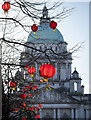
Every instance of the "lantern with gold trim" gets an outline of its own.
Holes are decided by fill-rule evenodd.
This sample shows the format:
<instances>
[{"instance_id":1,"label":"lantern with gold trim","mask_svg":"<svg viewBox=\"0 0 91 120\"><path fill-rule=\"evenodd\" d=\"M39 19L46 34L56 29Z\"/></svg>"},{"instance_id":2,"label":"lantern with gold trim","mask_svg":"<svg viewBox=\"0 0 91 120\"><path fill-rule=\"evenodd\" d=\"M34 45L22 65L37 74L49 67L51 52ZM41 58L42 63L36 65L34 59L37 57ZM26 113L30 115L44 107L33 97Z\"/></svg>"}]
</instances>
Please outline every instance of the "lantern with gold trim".
<instances>
[{"instance_id":1,"label":"lantern with gold trim","mask_svg":"<svg viewBox=\"0 0 91 120\"><path fill-rule=\"evenodd\" d=\"M5 14L9 12L8 11L10 8L10 3L8 2L4 2L3 6L2 4L2 9L3 9Z\"/></svg>"},{"instance_id":2,"label":"lantern with gold trim","mask_svg":"<svg viewBox=\"0 0 91 120\"><path fill-rule=\"evenodd\" d=\"M33 67L29 67L28 69L28 73L30 73L31 81L33 81L32 76L33 78L33 74L35 73L35 68Z\"/></svg>"},{"instance_id":3,"label":"lantern with gold trim","mask_svg":"<svg viewBox=\"0 0 91 120\"><path fill-rule=\"evenodd\" d=\"M55 21L51 21L50 24L50 28L52 28L54 32L56 31L57 23Z\"/></svg>"},{"instance_id":4,"label":"lantern with gold trim","mask_svg":"<svg viewBox=\"0 0 91 120\"><path fill-rule=\"evenodd\" d=\"M44 64L40 66L39 71L40 76L42 76L45 83L46 89L47 91L48 89L49 88L51 91L51 87L50 87L48 82L48 78L52 78L53 77L55 73L55 69L54 66L53 66L49 64ZM46 87L48 86L48 88Z\"/></svg>"},{"instance_id":5,"label":"lantern with gold trim","mask_svg":"<svg viewBox=\"0 0 91 120\"><path fill-rule=\"evenodd\" d=\"M31 27L31 29L35 35L35 37L37 37L36 32L38 30L38 26L37 28L36 24L33 24Z\"/></svg>"},{"instance_id":6,"label":"lantern with gold trim","mask_svg":"<svg viewBox=\"0 0 91 120\"><path fill-rule=\"evenodd\" d=\"M10 86L12 87L12 90L15 90L16 84L15 82L10 82Z\"/></svg>"}]
</instances>

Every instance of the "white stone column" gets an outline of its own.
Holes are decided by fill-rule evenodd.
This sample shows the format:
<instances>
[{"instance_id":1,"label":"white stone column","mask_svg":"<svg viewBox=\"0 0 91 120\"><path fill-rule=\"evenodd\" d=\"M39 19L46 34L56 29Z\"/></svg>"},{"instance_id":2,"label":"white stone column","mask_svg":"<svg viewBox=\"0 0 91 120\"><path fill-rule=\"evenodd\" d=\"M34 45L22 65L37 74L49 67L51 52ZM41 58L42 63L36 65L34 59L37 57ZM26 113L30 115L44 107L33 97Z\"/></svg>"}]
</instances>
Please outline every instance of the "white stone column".
<instances>
[{"instance_id":1,"label":"white stone column","mask_svg":"<svg viewBox=\"0 0 91 120\"><path fill-rule=\"evenodd\" d=\"M55 63L55 74L53 78L53 80L57 79L57 63Z\"/></svg>"},{"instance_id":2,"label":"white stone column","mask_svg":"<svg viewBox=\"0 0 91 120\"><path fill-rule=\"evenodd\" d=\"M66 78L68 78L68 63L66 63Z\"/></svg>"},{"instance_id":3,"label":"white stone column","mask_svg":"<svg viewBox=\"0 0 91 120\"><path fill-rule=\"evenodd\" d=\"M57 118L60 119L60 109L57 109Z\"/></svg>"},{"instance_id":4,"label":"white stone column","mask_svg":"<svg viewBox=\"0 0 91 120\"><path fill-rule=\"evenodd\" d=\"M71 63L69 63L68 68L68 73L69 73L68 77L70 80L71 74Z\"/></svg>"},{"instance_id":5,"label":"white stone column","mask_svg":"<svg viewBox=\"0 0 91 120\"><path fill-rule=\"evenodd\" d=\"M74 117L74 109L72 107L71 112L71 119L75 118Z\"/></svg>"},{"instance_id":6,"label":"white stone column","mask_svg":"<svg viewBox=\"0 0 91 120\"><path fill-rule=\"evenodd\" d=\"M75 112L75 118L78 119L78 109L76 109Z\"/></svg>"},{"instance_id":7,"label":"white stone column","mask_svg":"<svg viewBox=\"0 0 91 120\"><path fill-rule=\"evenodd\" d=\"M89 116L88 110L86 108L86 120L88 120Z\"/></svg>"},{"instance_id":8,"label":"white stone column","mask_svg":"<svg viewBox=\"0 0 91 120\"><path fill-rule=\"evenodd\" d=\"M41 120L42 120L42 109L40 109L40 116Z\"/></svg>"},{"instance_id":9,"label":"white stone column","mask_svg":"<svg viewBox=\"0 0 91 120\"><path fill-rule=\"evenodd\" d=\"M53 119L56 119L56 109L53 109Z\"/></svg>"}]
</instances>

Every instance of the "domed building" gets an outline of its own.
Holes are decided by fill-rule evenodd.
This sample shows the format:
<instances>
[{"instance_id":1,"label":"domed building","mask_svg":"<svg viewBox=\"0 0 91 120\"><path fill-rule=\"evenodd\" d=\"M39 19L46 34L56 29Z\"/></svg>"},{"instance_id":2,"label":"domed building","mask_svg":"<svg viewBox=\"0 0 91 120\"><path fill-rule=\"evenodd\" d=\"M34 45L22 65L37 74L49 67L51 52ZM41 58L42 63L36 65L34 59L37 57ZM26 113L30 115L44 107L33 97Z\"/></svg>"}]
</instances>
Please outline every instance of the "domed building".
<instances>
[{"instance_id":1,"label":"domed building","mask_svg":"<svg viewBox=\"0 0 91 120\"><path fill-rule=\"evenodd\" d=\"M21 64L35 67L36 71L34 74L33 81L34 79L33 84L36 84L37 86L37 90L35 91L33 96L31 100L31 104L35 105L35 106L40 103L42 107L41 106L40 117L44 119L46 119L50 118L55 119L59 119L63 118L68 119L72 118L73 119L84 118L89 119L87 118L91 118L90 111L91 113L90 99L91 101L90 95L84 94L84 86L80 84L82 80L79 76L79 74L76 69L75 69L73 73L71 71L72 59L72 55L71 53L67 51L67 43L65 42L63 37L60 31L57 28L55 32L49 27L50 19L48 16L48 11L46 7L47 6L44 6L43 11L43 15L40 20L40 24L36 33L36 35L32 32L31 31L25 44L26 46L28 45L29 47L25 47L25 52L22 52L21 55ZM49 79L49 84L52 90L48 89L49 90L46 90L45 85L46 84L40 83L39 67L43 64L46 64L44 63L49 63L53 65L55 68L55 76L54 74L53 78ZM30 77L25 70L21 68L21 70L24 75L25 79L27 79L27 81L31 83ZM36 36L37 34L37 38Z\"/></svg>"}]
</instances>

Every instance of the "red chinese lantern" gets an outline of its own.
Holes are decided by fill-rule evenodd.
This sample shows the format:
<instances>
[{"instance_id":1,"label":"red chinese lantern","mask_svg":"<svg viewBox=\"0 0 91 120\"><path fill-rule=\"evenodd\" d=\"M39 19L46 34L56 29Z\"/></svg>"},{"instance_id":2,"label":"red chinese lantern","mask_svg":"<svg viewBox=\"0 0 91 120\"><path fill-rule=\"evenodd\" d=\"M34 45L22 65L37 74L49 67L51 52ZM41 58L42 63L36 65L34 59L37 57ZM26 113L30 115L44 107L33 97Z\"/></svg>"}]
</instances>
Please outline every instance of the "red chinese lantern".
<instances>
[{"instance_id":1,"label":"red chinese lantern","mask_svg":"<svg viewBox=\"0 0 91 120\"><path fill-rule=\"evenodd\" d=\"M26 64L25 66L26 70L28 67Z\"/></svg>"},{"instance_id":2,"label":"red chinese lantern","mask_svg":"<svg viewBox=\"0 0 91 120\"><path fill-rule=\"evenodd\" d=\"M40 118L40 115L36 115L36 118Z\"/></svg>"},{"instance_id":3,"label":"red chinese lantern","mask_svg":"<svg viewBox=\"0 0 91 120\"><path fill-rule=\"evenodd\" d=\"M43 79L47 84L50 90L51 90L51 89L48 83L48 78L52 78L53 77L55 73L55 69L52 65L48 64L44 64L40 66L39 71L40 76L41 76L45 79ZM46 88L47 90L47 87Z\"/></svg>"},{"instance_id":4,"label":"red chinese lantern","mask_svg":"<svg viewBox=\"0 0 91 120\"><path fill-rule=\"evenodd\" d=\"M3 6L2 4L2 8L4 11L4 13L8 13L8 11L10 8L10 3L8 2L4 2Z\"/></svg>"},{"instance_id":5,"label":"red chinese lantern","mask_svg":"<svg viewBox=\"0 0 91 120\"><path fill-rule=\"evenodd\" d=\"M26 98L26 95L25 94L21 94L18 96L22 99Z\"/></svg>"},{"instance_id":6,"label":"red chinese lantern","mask_svg":"<svg viewBox=\"0 0 91 120\"><path fill-rule=\"evenodd\" d=\"M43 79L40 79L41 84L43 81Z\"/></svg>"},{"instance_id":7,"label":"red chinese lantern","mask_svg":"<svg viewBox=\"0 0 91 120\"><path fill-rule=\"evenodd\" d=\"M50 28L54 29L52 30L55 31L56 30L57 24L55 21L51 21L50 24Z\"/></svg>"},{"instance_id":8,"label":"red chinese lantern","mask_svg":"<svg viewBox=\"0 0 91 120\"><path fill-rule=\"evenodd\" d=\"M35 108L35 112L36 111L39 109Z\"/></svg>"},{"instance_id":9,"label":"red chinese lantern","mask_svg":"<svg viewBox=\"0 0 91 120\"><path fill-rule=\"evenodd\" d=\"M34 109L34 106L31 106L32 109Z\"/></svg>"},{"instance_id":10,"label":"red chinese lantern","mask_svg":"<svg viewBox=\"0 0 91 120\"><path fill-rule=\"evenodd\" d=\"M31 97L31 94L28 94L29 97Z\"/></svg>"},{"instance_id":11,"label":"red chinese lantern","mask_svg":"<svg viewBox=\"0 0 91 120\"><path fill-rule=\"evenodd\" d=\"M28 109L31 111L31 108Z\"/></svg>"},{"instance_id":12,"label":"red chinese lantern","mask_svg":"<svg viewBox=\"0 0 91 120\"><path fill-rule=\"evenodd\" d=\"M14 82L10 82L10 86L12 87L16 87L16 84Z\"/></svg>"},{"instance_id":13,"label":"red chinese lantern","mask_svg":"<svg viewBox=\"0 0 91 120\"><path fill-rule=\"evenodd\" d=\"M16 84L15 82L10 82L10 86L12 87L12 90L15 90Z\"/></svg>"},{"instance_id":14,"label":"red chinese lantern","mask_svg":"<svg viewBox=\"0 0 91 120\"><path fill-rule=\"evenodd\" d=\"M26 89L22 89L23 93L25 90Z\"/></svg>"},{"instance_id":15,"label":"red chinese lantern","mask_svg":"<svg viewBox=\"0 0 91 120\"><path fill-rule=\"evenodd\" d=\"M29 109L27 108L24 110L27 111Z\"/></svg>"},{"instance_id":16,"label":"red chinese lantern","mask_svg":"<svg viewBox=\"0 0 91 120\"><path fill-rule=\"evenodd\" d=\"M21 120L26 120L26 118L22 118Z\"/></svg>"},{"instance_id":17,"label":"red chinese lantern","mask_svg":"<svg viewBox=\"0 0 91 120\"><path fill-rule=\"evenodd\" d=\"M39 109L41 108L41 105L38 105Z\"/></svg>"},{"instance_id":18,"label":"red chinese lantern","mask_svg":"<svg viewBox=\"0 0 91 120\"><path fill-rule=\"evenodd\" d=\"M38 86L34 86L35 91L37 87Z\"/></svg>"},{"instance_id":19,"label":"red chinese lantern","mask_svg":"<svg viewBox=\"0 0 91 120\"><path fill-rule=\"evenodd\" d=\"M36 24L33 24L31 27L31 29L35 35L35 37L37 37L36 32L38 30L38 26L37 28Z\"/></svg>"},{"instance_id":20,"label":"red chinese lantern","mask_svg":"<svg viewBox=\"0 0 91 120\"><path fill-rule=\"evenodd\" d=\"M26 88L27 89L29 90L31 87L32 86L27 85Z\"/></svg>"},{"instance_id":21,"label":"red chinese lantern","mask_svg":"<svg viewBox=\"0 0 91 120\"><path fill-rule=\"evenodd\" d=\"M5 81L5 84L9 83L7 82L9 81Z\"/></svg>"},{"instance_id":22,"label":"red chinese lantern","mask_svg":"<svg viewBox=\"0 0 91 120\"><path fill-rule=\"evenodd\" d=\"M22 102L21 107L26 107L26 105L27 104L23 103Z\"/></svg>"},{"instance_id":23,"label":"red chinese lantern","mask_svg":"<svg viewBox=\"0 0 91 120\"><path fill-rule=\"evenodd\" d=\"M33 86L32 89L34 93L35 88Z\"/></svg>"},{"instance_id":24,"label":"red chinese lantern","mask_svg":"<svg viewBox=\"0 0 91 120\"><path fill-rule=\"evenodd\" d=\"M29 67L28 69L28 73L30 73L31 80L33 81L32 76L33 78L33 74L35 73L35 68L33 67Z\"/></svg>"}]
</instances>

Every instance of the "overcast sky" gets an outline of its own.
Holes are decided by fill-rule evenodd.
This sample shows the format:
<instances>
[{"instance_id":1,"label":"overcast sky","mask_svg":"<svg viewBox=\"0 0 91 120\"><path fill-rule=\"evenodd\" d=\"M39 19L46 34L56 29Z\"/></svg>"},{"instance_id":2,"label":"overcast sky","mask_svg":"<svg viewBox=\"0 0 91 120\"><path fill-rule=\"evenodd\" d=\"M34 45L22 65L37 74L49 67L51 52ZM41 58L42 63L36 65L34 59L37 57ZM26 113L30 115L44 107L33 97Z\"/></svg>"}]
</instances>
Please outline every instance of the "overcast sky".
<instances>
[{"instance_id":1,"label":"overcast sky","mask_svg":"<svg viewBox=\"0 0 91 120\"><path fill-rule=\"evenodd\" d=\"M82 85L86 86L85 87L85 93L89 93L89 2L64 2L63 6L66 6L68 8L75 8L70 16L66 18L58 24L58 28L61 32L64 38L64 39L68 44L68 49L72 48L73 45L74 47L77 43L85 41L85 42L82 47L79 51L73 54L73 58L72 71L73 73L75 66L77 70L82 79Z\"/></svg>"},{"instance_id":2,"label":"overcast sky","mask_svg":"<svg viewBox=\"0 0 91 120\"><path fill-rule=\"evenodd\" d=\"M80 76L82 79L82 85L86 86L85 87L85 93L89 93L89 2L77 2L77 0L76 0L73 2L68 2L69 1L73 1L71 0L65 0L63 1L68 1L66 2L64 2L62 6L61 7L71 8L75 8L70 16L66 18L59 23L58 24L57 28L59 29L62 34L64 38L64 42L65 40L68 44L68 50L77 44L77 43L85 41L85 42L82 47L82 49L77 52L73 54L73 58L72 71L73 73L75 66L77 70L78 71ZM52 0L55 1L57 0ZM82 0L85 1L87 0ZM26 37L28 37L27 35ZM3 14L3 11L2 12Z\"/></svg>"}]
</instances>

